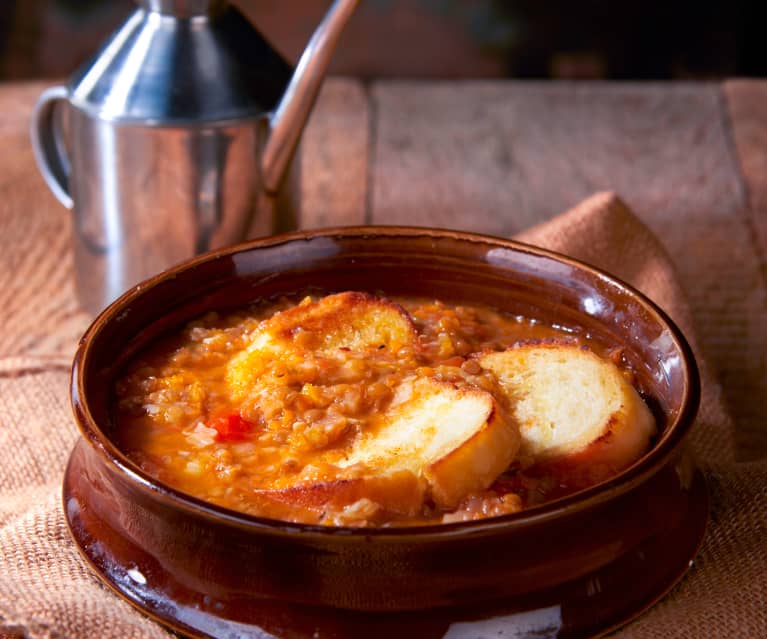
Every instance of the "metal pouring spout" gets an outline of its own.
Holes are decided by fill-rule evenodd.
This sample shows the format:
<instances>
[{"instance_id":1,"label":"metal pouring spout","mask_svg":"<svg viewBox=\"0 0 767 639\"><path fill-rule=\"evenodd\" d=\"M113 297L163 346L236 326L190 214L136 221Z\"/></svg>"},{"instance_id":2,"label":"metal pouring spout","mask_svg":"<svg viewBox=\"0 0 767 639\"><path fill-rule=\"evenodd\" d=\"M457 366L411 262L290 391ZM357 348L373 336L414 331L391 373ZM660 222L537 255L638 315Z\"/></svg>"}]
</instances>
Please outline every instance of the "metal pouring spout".
<instances>
[{"instance_id":1,"label":"metal pouring spout","mask_svg":"<svg viewBox=\"0 0 767 639\"><path fill-rule=\"evenodd\" d=\"M333 51L345 26L361 0L336 0L313 34L310 41L301 56L290 82L277 107L268 118L268 135L261 156L261 166L263 185L266 192L275 193L279 187L320 89Z\"/></svg>"}]
</instances>

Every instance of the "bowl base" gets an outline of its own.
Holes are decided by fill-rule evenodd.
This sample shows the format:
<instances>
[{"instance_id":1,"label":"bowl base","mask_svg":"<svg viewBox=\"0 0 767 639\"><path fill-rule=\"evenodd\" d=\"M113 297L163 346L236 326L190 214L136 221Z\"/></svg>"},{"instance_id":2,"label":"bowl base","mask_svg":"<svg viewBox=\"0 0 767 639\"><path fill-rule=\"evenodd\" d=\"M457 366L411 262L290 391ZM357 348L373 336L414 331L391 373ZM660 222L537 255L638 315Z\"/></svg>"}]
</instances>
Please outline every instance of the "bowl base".
<instances>
[{"instance_id":1,"label":"bowl base","mask_svg":"<svg viewBox=\"0 0 767 639\"><path fill-rule=\"evenodd\" d=\"M146 551L136 547L125 548L126 540L117 538L90 510L76 507L78 495L76 472L70 463L65 476L63 493L67 523L80 553L99 578L117 594L153 619L175 631L191 637L247 637L257 639L385 638L454 639L493 637L512 637L516 639L562 638L600 636L635 618L665 595L688 571L702 541L708 514L708 496L703 474L695 469L687 488L678 493L677 501L682 517L670 519L667 527L658 531L605 566L580 578L543 591L477 606L402 612L372 613L324 608L314 608L272 601L217 602L211 597L192 592L167 571L153 572L151 585L138 568ZM676 472L670 465L659 472ZM121 560L130 555L131 561Z\"/></svg>"}]
</instances>

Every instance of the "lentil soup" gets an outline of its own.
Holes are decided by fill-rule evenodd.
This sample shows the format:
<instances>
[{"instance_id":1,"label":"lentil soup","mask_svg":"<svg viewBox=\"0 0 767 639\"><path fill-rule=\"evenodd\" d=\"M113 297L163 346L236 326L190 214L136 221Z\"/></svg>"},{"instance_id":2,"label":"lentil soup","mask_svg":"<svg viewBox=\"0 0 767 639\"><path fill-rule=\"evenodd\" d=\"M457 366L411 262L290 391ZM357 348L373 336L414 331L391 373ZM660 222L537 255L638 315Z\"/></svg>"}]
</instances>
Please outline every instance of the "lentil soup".
<instances>
[{"instance_id":1,"label":"lentil soup","mask_svg":"<svg viewBox=\"0 0 767 639\"><path fill-rule=\"evenodd\" d=\"M325 296L283 297L226 314L208 313L150 347L131 361L116 386L117 443L148 474L189 494L227 508L259 516L318 524L354 526L414 525L467 520L512 513L588 487L621 470L621 465L595 460L596 444L567 454L538 458L523 447L510 453L502 469L489 479L482 477L451 503L441 503L417 473L395 469L382 480L367 462L348 463L349 452L360 439L385 429L392 408L403 404L423 380L460 392L490 394L499 413L511 414L510 401L495 374L482 365L481 354L500 352L519 344L570 344L616 366L631 384L634 378L619 349L609 349L575 329L543 325L532 318L509 315L487 306L454 304L422 298L383 297L351 292Z\"/></svg>"}]
</instances>

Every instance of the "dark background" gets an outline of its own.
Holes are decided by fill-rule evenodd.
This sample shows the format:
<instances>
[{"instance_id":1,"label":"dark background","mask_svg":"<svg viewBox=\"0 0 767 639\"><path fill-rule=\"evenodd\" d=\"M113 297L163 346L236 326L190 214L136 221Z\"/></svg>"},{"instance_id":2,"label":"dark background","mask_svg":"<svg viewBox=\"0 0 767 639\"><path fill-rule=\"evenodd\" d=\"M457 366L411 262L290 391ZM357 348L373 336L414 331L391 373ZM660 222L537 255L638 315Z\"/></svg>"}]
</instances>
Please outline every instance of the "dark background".
<instances>
[{"instance_id":1,"label":"dark background","mask_svg":"<svg viewBox=\"0 0 767 639\"><path fill-rule=\"evenodd\" d=\"M334 57L332 72L366 77L491 77L625 79L713 79L728 76L767 76L767 23L762 1L618 0L363 0ZM0 80L68 76L136 6L129 0L0 0ZM330 0L242 0L235 2L288 59L294 62Z\"/></svg>"}]
</instances>

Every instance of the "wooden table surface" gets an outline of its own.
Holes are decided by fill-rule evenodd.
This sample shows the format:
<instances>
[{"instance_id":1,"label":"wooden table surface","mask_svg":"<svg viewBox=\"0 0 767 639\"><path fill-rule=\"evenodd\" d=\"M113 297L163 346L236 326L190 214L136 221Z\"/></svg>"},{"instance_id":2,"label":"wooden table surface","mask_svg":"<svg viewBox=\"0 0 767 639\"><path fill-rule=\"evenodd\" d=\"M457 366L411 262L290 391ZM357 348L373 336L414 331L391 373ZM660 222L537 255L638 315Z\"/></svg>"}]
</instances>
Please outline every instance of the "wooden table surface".
<instances>
[{"instance_id":1,"label":"wooden table surface","mask_svg":"<svg viewBox=\"0 0 767 639\"><path fill-rule=\"evenodd\" d=\"M326 83L302 144L301 221L303 227L371 223L453 227L507 236L554 216L598 190L615 190L659 237L671 253L689 295L703 348L718 374L724 397L736 420L740 459L767 457L767 433L762 426L767 389L767 81L730 81L723 83L564 83L499 81L433 82L384 81L369 83L335 77ZM45 84L0 84L0 320L0 358L24 355L70 357L89 318L77 309L71 277L70 216L47 190L34 164L27 132L31 108Z\"/></svg>"}]
</instances>

